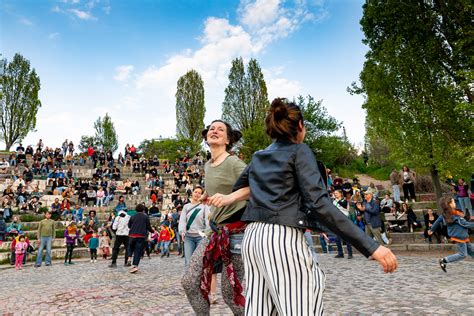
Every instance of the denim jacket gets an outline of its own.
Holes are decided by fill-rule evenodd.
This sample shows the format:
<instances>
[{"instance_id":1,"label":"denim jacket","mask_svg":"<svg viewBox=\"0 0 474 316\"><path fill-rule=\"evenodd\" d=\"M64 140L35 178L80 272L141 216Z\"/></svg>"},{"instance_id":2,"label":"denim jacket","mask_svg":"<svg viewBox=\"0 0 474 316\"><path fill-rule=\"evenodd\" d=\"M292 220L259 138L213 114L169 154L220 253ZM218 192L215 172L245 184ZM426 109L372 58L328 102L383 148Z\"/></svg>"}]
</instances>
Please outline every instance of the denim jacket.
<instances>
[{"instance_id":1,"label":"denim jacket","mask_svg":"<svg viewBox=\"0 0 474 316\"><path fill-rule=\"evenodd\" d=\"M448 225L446 221L443 216L439 216L432 226L430 231L434 232L442 222L443 224L447 226L448 234L451 240L457 242L464 243L469 242L469 234L468 229L474 229L474 222L470 222L466 221L462 216L452 215L453 222Z\"/></svg>"}]
</instances>

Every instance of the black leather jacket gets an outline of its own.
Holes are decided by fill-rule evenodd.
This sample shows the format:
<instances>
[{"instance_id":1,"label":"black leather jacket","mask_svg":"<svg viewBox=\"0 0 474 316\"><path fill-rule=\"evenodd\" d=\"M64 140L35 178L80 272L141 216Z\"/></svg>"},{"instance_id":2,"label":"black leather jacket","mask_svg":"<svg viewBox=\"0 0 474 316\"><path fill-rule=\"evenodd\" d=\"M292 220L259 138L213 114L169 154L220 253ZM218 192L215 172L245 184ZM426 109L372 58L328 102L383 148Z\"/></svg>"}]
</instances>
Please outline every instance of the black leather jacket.
<instances>
[{"instance_id":1,"label":"black leather jacket","mask_svg":"<svg viewBox=\"0 0 474 316\"><path fill-rule=\"evenodd\" d=\"M286 141L276 141L264 150L255 153L251 162L242 173L234 186L234 191L249 185L251 191L249 202L242 218L243 221L252 222L262 222L290 226L300 228L316 228L317 223L321 223L333 232L352 245L368 258L379 246L373 239L369 237L332 204L318 168L316 160L313 153L307 145L294 143Z\"/></svg>"}]
</instances>

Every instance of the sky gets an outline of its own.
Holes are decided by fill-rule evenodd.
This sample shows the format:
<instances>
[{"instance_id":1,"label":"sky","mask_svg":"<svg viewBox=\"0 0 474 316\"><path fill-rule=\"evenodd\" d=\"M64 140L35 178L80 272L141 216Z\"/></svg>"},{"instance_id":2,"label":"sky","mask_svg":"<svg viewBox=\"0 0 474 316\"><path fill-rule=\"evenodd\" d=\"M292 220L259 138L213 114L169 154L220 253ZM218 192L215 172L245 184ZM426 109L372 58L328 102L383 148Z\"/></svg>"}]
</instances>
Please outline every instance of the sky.
<instances>
[{"instance_id":1,"label":"sky","mask_svg":"<svg viewBox=\"0 0 474 316\"><path fill-rule=\"evenodd\" d=\"M362 146L365 132L365 113L361 106L364 99L360 96L351 96L346 90L351 83L358 80L367 48L362 44L363 34L360 29L359 21L362 16L362 0L239 0L1 0L0 5L0 54L9 61L19 52L29 61L40 77L41 83L40 98L42 105L38 112L36 130L27 136L22 145L35 145L41 137L46 146L59 146L66 139L71 140L77 145L82 135L94 135L93 122L108 113L114 123L119 139L121 152L126 143L138 145L145 139L174 136L176 132L175 103L176 84L180 76L193 69L199 72L204 81L206 114L205 125L220 116L232 60L241 56L246 64L252 57L257 60L263 71L270 100L276 97L293 97L311 95L317 100L322 100L330 115L343 123L350 141L357 146Z\"/></svg>"}]
</instances>

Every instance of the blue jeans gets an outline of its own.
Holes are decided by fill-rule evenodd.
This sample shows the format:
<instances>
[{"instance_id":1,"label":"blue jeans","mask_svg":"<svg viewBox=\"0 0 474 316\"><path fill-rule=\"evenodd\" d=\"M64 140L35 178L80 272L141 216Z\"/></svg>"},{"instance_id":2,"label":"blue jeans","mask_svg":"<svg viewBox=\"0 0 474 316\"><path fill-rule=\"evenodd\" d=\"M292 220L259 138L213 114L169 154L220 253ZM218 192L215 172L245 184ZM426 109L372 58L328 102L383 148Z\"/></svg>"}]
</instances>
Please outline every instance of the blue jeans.
<instances>
[{"instance_id":1,"label":"blue jeans","mask_svg":"<svg viewBox=\"0 0 474 316\"><path fill-rule=\"evenodd\" d=\"M344 256L342 244L342 239L341 239L338 237L336 237L336 240L335 240L337 248L338 256ZM346 242L347 249L348 255L348 256L352 256L352 248L351 244L350 244Z\"/></svg>"},{"instance_id":2,"label":"blue jeans","mask_svg":"<svg viewBox=\"0 0 474 316\"><path fill-rule=\"evenodd\" d=\"M400 202L400 189L398 184L396 185L392 185L393 197L393 201L396 202Z\"/></svg>"},{"instance_id":3,"label":"blue jeans","mask_svg":"<svg viewBox=\"0 0 474 316\"><path fill-rule=\"evenodd\" d=\"M458 197L458 201L463 212L466 212L466 208L467 209L469 214L467 214L465 215L473 216L471 203L469 197Z\"/></svg>"},{"instance_id":4,"label":"blue jeans","mask_svg":"<svg viewBox=\"0 0 474 316\"><path fill-rule=\"evenodd\" d=\"M186 235L184 241L184 247L185 263L185 267L187 267L190 261L192 255L200 242L201 242L202 238L201 236L192 236Z\"/></svg>"},{"instance_id":5,"label":"blue jeans","mask_svg":"<svg viewBox=\"0 0 474 316\"><path fill-rule=\"evenodd\" d=\"M317 256L316 252L314 248L314 244L312 236L310 231L306 231L304 234L304 236L310 249L314 260L317 262Z\"/></svg>"},{"instance_id":6,"label":"blue jeans","mask_svg":"<svg viewBox=\"0 0 474 316\"><path fill-rule=\"evenodd\" d=\"M161 251L163 252L160 252L164 255L169 253L169 249L170 241L161 241L159 247L159 249L163 249Z\"/></svg>"},{"instance_id":7,"label":"blue jeans","mask_svg":"<svg viewBox=\"0 0 474 316\"><path fill-rule=\"evenodd\" d=\"M470 255L473 259L474 257L474 246L470 243L457 243L458 253L445 257L446 262L448 263L457 261L462 260L468 255Z\"/></svg>"},{"instance_id":8,"label":"blue jeans","mask_svg":"<svg viewBox=\"0 0 474 316\"><path fill-rule=\"evenodd\" d=\"M322 252L324 253L328 253L328 249L326 240L321 233L319 236L320 244L322 248Z\"/></svg>"},{"instance_id":9,"label":"blue jeans","mask_svg":"<svg viewBox=\"0 0 474 316\"><path fill-rule=\"evenodd\" d=\"M46 252L45 261L46 265L51 265L51 255L52 241L52 237L50 236L46 236L48 237L40 237L40 241L41 243L39 247L37 256L36 263L37 266L41 266L43 254L43 250L46 244Z\"/></svg>"}]
</instances>

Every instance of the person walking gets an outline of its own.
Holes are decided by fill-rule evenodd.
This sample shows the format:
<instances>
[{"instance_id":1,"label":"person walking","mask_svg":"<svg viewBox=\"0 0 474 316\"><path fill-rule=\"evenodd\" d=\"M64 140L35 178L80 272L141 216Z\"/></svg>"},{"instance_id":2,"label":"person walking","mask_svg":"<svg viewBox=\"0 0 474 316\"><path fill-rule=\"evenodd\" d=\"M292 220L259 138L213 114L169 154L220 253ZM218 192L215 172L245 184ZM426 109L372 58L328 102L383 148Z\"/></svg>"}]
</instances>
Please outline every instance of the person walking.
<instances>
[{"instance_id":1,"label":"person walking","mask_svg":"<svg viewBox=\"0 0 474 316\"><path fill-rule=\"evenodd\" d=\"M304 229L318 226L319 222L351 244L367 257L371 256L383 266L385 272L393 272L397 267L397 259L390 250L377 244L373 239L368 237L332 204L320 173L313 153L309 147L303 143L305 132L303 116L298 106L278 98L273 101L265 121L267 134L275 141L268 147L254 154L251 161L234 185L234 192L228 195L216 194L209 199L209 203L217 207L251 198L241 220L248 222L242 244L242 256L245 266L246 288L245 315L323 315L323 295L325 276L318 264L312 259L312 255L304 237Z\"/></svg>"},{"instance_id":2,"label":"person walking","mask_svg":"<svg viewBox=\"0 0 474 316\"><path fill-rule=\"evenodd\" d=\"M192 255L204 236L204 232L209 226L208 220L210 212L209 207L201 203L200 199L203 193L203 187L197 186L192 190L191 203L185 204L181 213L179 221L179 232L181 235L184 242L185 267L188 266Z\"/></svg>"},{"instance_id":3,"label":"person walking","mask_svg":"<svg viewBox=\"0 0 474 316\"><path fill-rule=\"evenodd\" d=\"M51 218L51 211L48 210L45 214L45 218L39 224L37 232L37 237L39 244L38 250L35 267L40 267L42 263L43 253L44 248L46 247L45 263L47 267L52 264L51 259L51 255L52 241L55 236L55 222Z\"/></svg>"},{"instance_id":4,"label":"person walking","mask_svg":"<svg viewBox=\"0 0 474 316\"><path fill-rule=\"evenodd\" d=\"M128 271L131 273L135 273L138 271L138 267L144 248L147 236L149 232L153 232L148 216L144 212L146 208L143 204L138 204L136 207L136 212L130 219L128 223L129 230L129 250L130 256L133 256L132 268Z\"/></svg>"},{"instance_id":5,"label":"person walking","mask_svg":"<svg viewBox=\"0 0 474 316\"><path fill-rule=\"evenodd\" d=\"M109 266L111 268L116 268L117 266L116 262L118 257L120 247L123 243L125 250L125 256L124 267L129 265L128 261L129 255L129 239L128 235L130 230L128 225L130 217L124 210L120 210L114 220L112 226L112 230L116 231L115 241L113 247L111 263Z\"/></svg>"}]
</instances>

